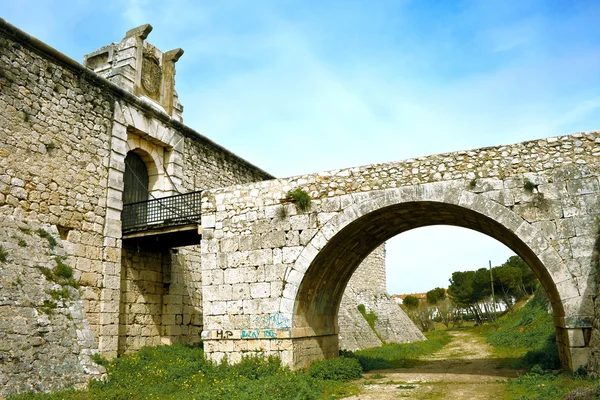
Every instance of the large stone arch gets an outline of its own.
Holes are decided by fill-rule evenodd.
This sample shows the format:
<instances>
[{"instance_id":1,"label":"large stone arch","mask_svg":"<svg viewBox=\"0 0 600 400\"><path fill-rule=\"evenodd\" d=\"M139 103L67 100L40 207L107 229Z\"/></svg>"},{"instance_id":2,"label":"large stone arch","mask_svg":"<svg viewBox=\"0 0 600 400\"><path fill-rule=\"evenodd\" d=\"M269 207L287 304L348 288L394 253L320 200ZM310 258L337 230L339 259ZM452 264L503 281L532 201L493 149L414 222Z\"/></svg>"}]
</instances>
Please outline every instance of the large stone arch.
<instances>
[{"instance_id":1,"label":"large stone arch","mask_svg":"<svg viewBox=\"0 0 600 400\"><path fill-rule=\"evenodd\" d=\"M574 330L581 332L581 327L571 321L577 321L585 300L559 252L541 232L510 209L482 195L464 189L464 181L453 181L418 185L356 194L350 203L323 225L286 273L284 293L280 309L292 311L292 336L294 340L294 366L302 366L317 358L334 356L337 352L337 312L344 289L353 272L364 258L376 247L395 235L418 227L441 224L459 226L475 230L497 239L521 256L533 270L546 290L553 309L561 360L565 367L575 369L588 360L580 354L575 357L572 342Z\"/></svg>"}]
</instances>

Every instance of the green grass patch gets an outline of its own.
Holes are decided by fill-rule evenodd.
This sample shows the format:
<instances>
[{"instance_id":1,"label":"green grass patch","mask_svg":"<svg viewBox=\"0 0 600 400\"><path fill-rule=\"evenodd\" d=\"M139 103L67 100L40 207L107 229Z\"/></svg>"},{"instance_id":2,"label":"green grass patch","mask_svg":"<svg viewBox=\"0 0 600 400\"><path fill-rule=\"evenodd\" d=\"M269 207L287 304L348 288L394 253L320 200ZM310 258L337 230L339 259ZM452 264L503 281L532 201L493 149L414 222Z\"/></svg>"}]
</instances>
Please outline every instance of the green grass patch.
<instances>
[{"instance_id":1,"label":"green grass patch","mask_svg":"<svg viewBox=\"0 0 600 400\"><path fill-rule=\"evenodd\" d=\"M545 369L555 369L560 368L560 361L558 357L558 351L552 314L547 311L545 297L545 293L538 290L535 295L528 303L512 312L506 314L497 320L495 324L485 324L476 330L483 335L494 348L495 356L514 360L506 367L521 368L529 368L535 365L539 365Z\"/></svg>"},{"instance_id":2,"label":"green grass patch","mask_svg":"<svg viewBox=\"0 0 600 400\"><path fill-rule=\"evenodd\" d=\"M343 350L339 353L344 356L357 358L365 371L380 369L407 368L420 364L418 358L425 355L434 353L439 350L451 341L449 334L443 330L426 333L427 340L418 342L400 344L396 343L391 343L385 344L379 347L352 352Z\"/></svg>"},{"instance_id":3,"label":"green grass patch","mask_svg":"<svg viewBox=\"0 0 600 400\"><path fill-rule=\"evenodd\" d=\"M73 272L72 268L65 263L65 257L57 256L55 259L56 266L54 268L50 269L46 267L38 267L41 273L45 276L47 280L57 283L63 286L67 285L75 288L79 288L79 283L73 277Z\"/></svg>"},{"instance_id":4,"label":"green grass patch","mask_svg":"<svg viewBox=\"0 0 600 400\"><path fill-rule=\"evenodd\" d=\"M361 364L356 358L350 357L341 357L333 359L313 362L308 371L310 377L327 380L342 381L347 381L361 378L363 370Z\"/></svg>"},{"instance_id":5,"label":"green grass patch","mask_svg":"<svg viewBox=\"0 0 600 400\"><path fill-rule=\"evenodd\" d=\"M41 238L45 238L48 242L51 248L55 247L57 244L57 242L55 238L49 233L43 229L41 228L40 228L36 230L36 232Z\"/></svg>"},{"instance_id":6,"label":"green grass patch","mask_svg":"<svg viewBox=\"0 0 600 400\"><path fill-rule=\"evenodd\" d=\"M0 262L6 262L8 258L8 253L0 244Z\"/></svg>"},{"instance_id":7,"label":"green grass patch","mask_svg":"<svg viewBox=\"0 0 600 400\"><path fill-rule=\"evenodd\" d=\"M564 372L557 375L549 373L545 373L540 367L534 367L530 372L514 379L511 379L504 395L505 399L529 400L578 399L585 399L600 398L600 381L577 377L568 372Z\"/></svg>"},{"instance_id":8,"label":"green grass patch","mask_svg":"<svg viewBox=\"0 0 600 400\"><path fill-rule=\"evenodd\" d=\"M375 331L375 323L378 318L378 316L372 311L367 313L364 304L358 304L357 308L364 318L373 331Z\"/></svg>"},{"instance_id":9,"label":"green grass patch","mask_svg":"<svg viewBox=\"0 0 600 400\"><path fill-rule=\"evenodd\" d=\"M44 300L43 304L42 305L38 307L38 310L48 315L53 315L57 307L57 303L53 301L48 300Z\"/></svg>"},{"instance_id":10,"label":"green grass patch","mask_svg":"<svg viewBox=\"0 0 600 400\"><path fill-rule=\"evenodd\" d=\"M46 293L49 294L51 298L58 301L62 300L70 299L70 295L68 289L60 289L58 290L47 290Z\"/></svg>"},{"instance_id":11,"label":"green grass patch","mask_svg":"<svg viewBox=\"0 0 600 400\"><path fill-rule=\"evenodd\" d=\"M84 391L65 391L49 394L26 394L9 397L14 400L35 399L64 400L105 399L205 399L210 400L223 399L260 400L293 399L330 399L351 394L356 388L334 380L320 379L312 376L306 371L293 371L281 366L280 361L274 357L268 358L250 357L235 365L223 363L219 365L206 361L201 348L178 345L173 346L147 347L132 355L121 357L110 361L102 360L102 364L106 366L108 378L105 382L91 382ZM323 370L339 367L338 362L331 360L322 363ZM330 361L334 361L331 367L326 366Z\"/></svg>"}]
</instances>

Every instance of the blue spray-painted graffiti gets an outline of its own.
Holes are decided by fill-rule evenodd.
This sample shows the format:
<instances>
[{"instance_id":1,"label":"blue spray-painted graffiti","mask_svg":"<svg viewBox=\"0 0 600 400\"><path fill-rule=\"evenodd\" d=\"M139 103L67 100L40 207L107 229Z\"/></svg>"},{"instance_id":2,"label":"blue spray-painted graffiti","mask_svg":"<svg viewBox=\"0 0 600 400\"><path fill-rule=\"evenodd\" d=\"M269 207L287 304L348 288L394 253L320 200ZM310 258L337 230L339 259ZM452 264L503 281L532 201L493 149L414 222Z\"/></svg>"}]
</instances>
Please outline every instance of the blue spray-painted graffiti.
<instances>
[{"instance_id":1,"label":"blue spray-painted graffiti","mask_svg":"<svg viewBox=\"0 0 600 400\"><path fill-rule=\"evenodd\" d=\"M241 333L241 338L244 339L254 339L265 338L272 339L277 338L277 332L276 332L272 330L242 330Z\"/></svg>"},{"instance_id":2,"label":"blue spray-painted graffiti","mask_svg":"<svg viewBox=\"0 0 600 400\"><path fill-rule=\"evenodd\" d=\"M260 334L260 331L256 330L242 330L241 335L242 339L247 338L254 339L258 339Z\"/></svg>"},{"instance_id":3,"label":"blue spray-painted graffiti","mask_svg":"<svg viewBox=\"0 0 600 400\"><path fill-rule=\"evenodd\" d=\"M290 328L290 319L278 312L273 314L268 314L254 317L253 323L257 326L264 329L269 329L269 328L273 329Z\"/></svg>"}]
</instances>

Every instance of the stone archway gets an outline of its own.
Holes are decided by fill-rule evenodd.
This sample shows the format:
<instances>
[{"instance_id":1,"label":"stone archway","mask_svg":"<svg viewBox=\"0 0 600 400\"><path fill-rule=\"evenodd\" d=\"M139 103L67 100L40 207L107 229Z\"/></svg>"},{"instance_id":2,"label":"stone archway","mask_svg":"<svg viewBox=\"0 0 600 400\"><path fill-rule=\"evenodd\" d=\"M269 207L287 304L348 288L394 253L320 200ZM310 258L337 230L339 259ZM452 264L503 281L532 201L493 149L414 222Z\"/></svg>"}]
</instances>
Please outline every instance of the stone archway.
<instances>
[{"instance_id":1,"label":"stone archway","mask_svg":"<svg viewBox=\"0 0 600 400\"><path fill-rule=\"evenodd\" d=\"M424 226L444 224L469 228L495 238L513 250L527 262L537 276L547 293L553 308L561 361L565 368L576 369L587 362L587 353L573 343L573 337L585 336L585 328L576 323L586 300L580 295L579 290L558 252L541 232L509 209L483 196L463 189L460 183L440 182L374 192L370 193L344 209L326 223L305 247L292 267L286 272L287 282L284 296L293 301L292 336L294 344L294 367L306 366L313 359L337 356L337 312L344 289L353 272L370 251L391 237L408 230Z\"/></svg>"}]
</instances>

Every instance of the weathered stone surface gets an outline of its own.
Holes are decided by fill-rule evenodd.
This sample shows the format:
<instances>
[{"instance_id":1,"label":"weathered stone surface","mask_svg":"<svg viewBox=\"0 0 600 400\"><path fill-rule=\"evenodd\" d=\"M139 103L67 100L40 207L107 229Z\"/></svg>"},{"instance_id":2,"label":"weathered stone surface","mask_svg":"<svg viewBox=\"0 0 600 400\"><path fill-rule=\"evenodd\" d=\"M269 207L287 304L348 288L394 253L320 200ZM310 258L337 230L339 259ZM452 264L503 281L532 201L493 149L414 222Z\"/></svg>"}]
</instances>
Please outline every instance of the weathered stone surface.
<instances>
[{"instance_id":1,"label":"weathered stone surface","mask_svg":"<svg viewBox=\"0 0 600 400\"><path fill-rule=\"evenodd\" d=\"M598 190L600 135L597 131L504 146L438 155L392 163L366 166L211 190L203 195L203 214L215 222L210 236L218 242L241 236L250 242L258 235L284 231L288 238L310 234L304 241L289 243L275 249L286 267L284 278L272 277L265 281L276 287L281 284L282 291L271 292L271 299L279 299L278 311L291 320L292 341L318 337L331 337L338 332L338 321L353 317L344 310L339 317L337 305L342 301L343 290L364 257L392 236L417 227L440 224L456 225L476 230L500 241L522 256L539 277L550 298L558 328L591 328L596 312L591 305L598 286L588 278L597 268L597 224ZM308 191L313 200L311 208L301 219L298 214L290 215L280 202L287 191L298 188ZM226 271L250 264L249 253L221 246L215 267ZM567 368L579 366L587 353L577 346L581 341L567 335L561 345L561 359ZM264 312L261 307L245 308L239 315L226 315L228 330L253 329L247 319ZM205 330L207 337L213 329L210 323L211 303L205 299ZM592 329L590 338L597 336L597 329ZM248 223L249 212L254 216ZM265 277L257 276L257 283Z\"/></svg>"},{"instance_id":2,"label":"weathered stone surface","mask_svg":"<svg viewBox=\"0 0 600 400\"><path fill-rule=\"evenodd\" d=\"M26 392L56 390L71 387L83 387L89 378L101 379L105 372L104 368L91 361L90 356L98 352L98 344L90 328L79 291L67 285L62 286L45 277L39 268L53 269L66 253L57 230L36 221L4 216L0 233L0 247L6 254L5 261L0 261L0 396ZM52 244L38 233L40 229L55 238L56 244Z\"/></svg>"},{"instance_id":3,"label":"weathered stone surface","mask_svg":"<svg viewBox=\"0 0 600 400\"><path fill-rule=\"evenodd\" d=\"M389 296L386 289L385 249L382 245L369 255L361 264L352 276L343 294L338 316L339 332L339 345L341 349L355 350L379 346L384 342L392 342L403 343L424 340L424 336L398 305ZM357 308L360 304L364 305L367 312L372 312L376 314L375 331L373 331Z\"/></svg>"}]
</instances>

